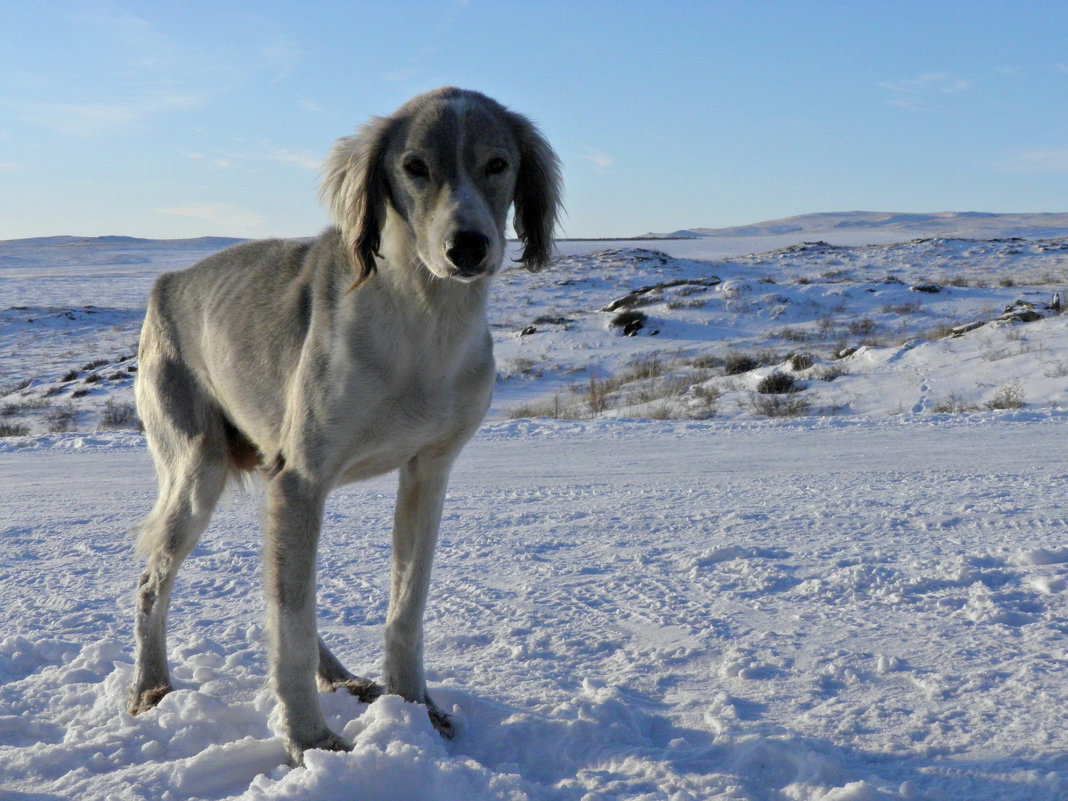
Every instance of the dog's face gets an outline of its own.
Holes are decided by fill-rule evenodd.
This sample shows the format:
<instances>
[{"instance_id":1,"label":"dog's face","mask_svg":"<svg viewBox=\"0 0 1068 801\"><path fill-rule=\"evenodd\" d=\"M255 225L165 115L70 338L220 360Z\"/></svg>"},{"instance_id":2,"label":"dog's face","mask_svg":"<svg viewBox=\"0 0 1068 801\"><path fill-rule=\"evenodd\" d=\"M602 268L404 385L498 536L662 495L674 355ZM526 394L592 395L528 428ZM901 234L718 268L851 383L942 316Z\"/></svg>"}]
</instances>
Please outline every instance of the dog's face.
<instances>
[{"instance_id":1,"label":"dog's face","mask_svg":"<svg viewBox=\"0 0 1068 801\"><path fill-rule=\"evenodd\" d=\"M435 277L469 282L494 273L503 259L508 208L514 204L516 232L525 246L520 261L530 270L540 269L551 257L553 232L559 208L560 180L557 157L530 121L478 93L446 87L414 98L390 117L373 120L355 136L339 140L324 165L323 195L350 249L359 282L375 273L385 223L391 213L402 219L409 247Z\"/></svg>"},{"instance_id":2,"label":"dog's face","mask_svg":"<svg viewBox=\"0 0 1068 801\"><path fill-rule=\"evenodd\" d=\"M471 281L495 272L503 259L508 209L513 200L520 161L519 143L504 117L480 101L464 95L421 104L391 140L384 156L390 201L406 222L421 260L436 277Z\"/></svg>"}]
</instances>

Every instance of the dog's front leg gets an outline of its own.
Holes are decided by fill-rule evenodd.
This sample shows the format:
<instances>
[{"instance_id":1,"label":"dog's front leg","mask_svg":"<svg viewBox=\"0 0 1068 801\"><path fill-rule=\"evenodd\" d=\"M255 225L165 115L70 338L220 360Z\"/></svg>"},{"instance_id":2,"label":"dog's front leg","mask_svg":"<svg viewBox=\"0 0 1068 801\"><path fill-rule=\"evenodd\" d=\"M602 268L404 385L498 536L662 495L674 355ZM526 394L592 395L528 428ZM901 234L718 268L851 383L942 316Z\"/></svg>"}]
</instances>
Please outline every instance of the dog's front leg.
<instances>
[{"instance_id":1,"label":"dog's front leg","mask_svg":"<svg viewBox=\"0 0 1068 801\"><path fill-rule=\"evenodd\" d=\"M351 746L327 727L319 702L316 676L319 656L316 620L315 566L323 503L323 495L298 473L283 471L268 484L268 517L264 558L268 624L270 643L269 667L272 685L280 707L282 731L291 760L296 764L302 764L304 751L308 749L349 750Z\"/></svg>"},{"instance_id":2,"label":"dog's front leg","mask_svg":"<svg viewBox=\"0 0 1068 801\"><path fill-rule=\"evenodd\" d=\"M446 486L452 459L451 453L447 458L440 456L417 456L401 468L394 526L390 600L385 629L385 683L387 692L427 706L431 721L443 736L452 737L453 729L448 717L436 707L428 695L423 671L423 619Z\"/></svg>"}]
</instances>

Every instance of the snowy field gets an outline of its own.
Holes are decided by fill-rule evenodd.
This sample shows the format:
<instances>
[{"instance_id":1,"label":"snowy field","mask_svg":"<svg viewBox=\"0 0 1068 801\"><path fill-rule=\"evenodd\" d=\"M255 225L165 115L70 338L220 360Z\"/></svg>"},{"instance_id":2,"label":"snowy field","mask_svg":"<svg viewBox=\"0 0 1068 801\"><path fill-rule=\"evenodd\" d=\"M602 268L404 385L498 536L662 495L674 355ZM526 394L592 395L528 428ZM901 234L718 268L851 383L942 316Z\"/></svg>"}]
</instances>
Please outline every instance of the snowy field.
<instances>
[{"instance_id":1,"label":"snowy field","mask_svg":"<svg viewBox=\"0 0 1068 801\"><path fill-rule=\"evenodd\" d=\"M436 700L454 715L460 733L449 742L434 733L423 710L388 696L367 707L343 695L322 696L330 725L357 744L351 754L311 752L303 769L286 768L266 688L259 568L259 490L234 491L179 576L168 642L178 690L138 719L122 712L132 669L132 592L139 570L129 534L155 498L151 465L128 409L141 311L154 275L191 262L226 242L56 239L0 242L0 500L0 800L107 799L438 799L867 801L889 799L1051 801L1068 797L1068 448L1068 317L1049 307L1068 287L1068 218L1039 217L819 215L729 232L689 232L680 240L561 243L561 258L542 275L509 270L499 278L491 315L501 378L491 416L454 469L427 619L427 667ZM379 676L394 479L389 477L337 491L328 505L320 561L320 627L335 652L354 670Z\"/></svg>"}]
</instances>

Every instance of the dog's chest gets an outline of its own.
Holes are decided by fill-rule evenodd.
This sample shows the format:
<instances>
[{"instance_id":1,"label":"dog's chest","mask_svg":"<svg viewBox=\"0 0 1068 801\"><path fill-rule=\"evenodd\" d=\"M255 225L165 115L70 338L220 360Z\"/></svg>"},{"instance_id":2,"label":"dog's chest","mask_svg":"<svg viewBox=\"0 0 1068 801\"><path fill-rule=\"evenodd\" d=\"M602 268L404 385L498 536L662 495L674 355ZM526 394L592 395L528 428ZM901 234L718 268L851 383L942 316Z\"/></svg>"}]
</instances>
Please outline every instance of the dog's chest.
<instances>
[{"instance_id":1,"label":"dog's chest","mask_svg":"<svg viewBox=\"0 0 1068 801\"><path fill-rule=\"evenodd\" d=\"M370 373L363 371L359 378L359 386L350 386L342 414L350 434L344 447L344 481L355 481L396 469L420 453L430 450L448 451L461 446L476 430L488 407L493 385L492 357L461 365L463 369L447 371L428 369L404 369L405 365L394 363L389 371Z\"/></svg>"}]
</instances>

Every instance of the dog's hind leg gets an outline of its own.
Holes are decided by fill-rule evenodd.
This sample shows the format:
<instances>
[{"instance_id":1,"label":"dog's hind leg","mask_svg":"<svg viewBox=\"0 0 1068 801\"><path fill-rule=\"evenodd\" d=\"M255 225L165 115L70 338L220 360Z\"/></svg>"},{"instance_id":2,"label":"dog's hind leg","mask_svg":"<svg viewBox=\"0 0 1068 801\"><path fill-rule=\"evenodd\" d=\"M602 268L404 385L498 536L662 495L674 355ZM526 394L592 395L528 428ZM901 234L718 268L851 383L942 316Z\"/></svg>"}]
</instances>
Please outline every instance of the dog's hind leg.
<instances>
[{"instance_id":1,"label":"dog's hind leg","mask_svg":"<svg viewBox=\"0 0 1068 801\"><path fill-rule=\"evenodd\" d=\"M181 563L191 551L207 525L214 505L225 482L227 465L213 460L202 461L194 454L189 455L190 464L181 466L177 475L160 476L160 497L143 530L141 540L149 549L147 563L138 583L135 618L135 678L130 693L129 712L137 714L153 707L172 689L166 657L166 621L173 584Z\"/></svg>"},{"instance_id":2,"label":"dog's hind leg","mask_svg":"<svg viewBox=\"0 0 1068 801\"><path fill-rule=\"evenodd\" d=\"M147 556L146 566L140 578L136 595L135 624L135 673L127 710L133 715L153 708L172 687L166 658L166 619L176 573L208 524L213 509L224 486L228 470L227 445L221 416L202 394L188 369L179 360L161 355L158 331L153 329L151 312L142 335L141 361L137 381L138 407L156 465L159 493L156 504L143 525L138 540L138 550Z\"/></svg>"},{"instance_id":3,"label":"dog's hind leg","mask_svg":"<svg viewBox=\"0 0 1068 801\"><path fill-rule=\"evenodd\" d=\"M328 692L344 690L355 696L363 703L370 703L383 694L384 688L371 680L353 674L333 655L320 637L318 641L319 661L317 673L317 681L320 690Z\"/></svg>"}]
</instances>

